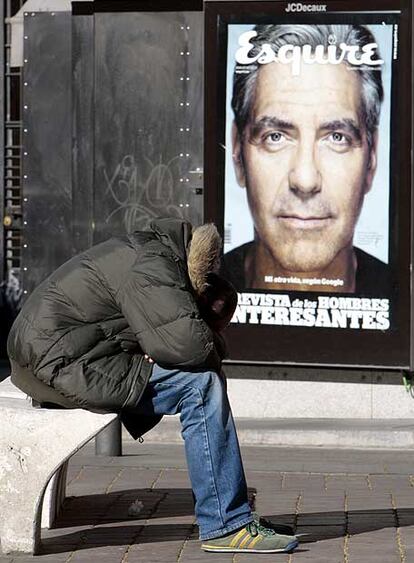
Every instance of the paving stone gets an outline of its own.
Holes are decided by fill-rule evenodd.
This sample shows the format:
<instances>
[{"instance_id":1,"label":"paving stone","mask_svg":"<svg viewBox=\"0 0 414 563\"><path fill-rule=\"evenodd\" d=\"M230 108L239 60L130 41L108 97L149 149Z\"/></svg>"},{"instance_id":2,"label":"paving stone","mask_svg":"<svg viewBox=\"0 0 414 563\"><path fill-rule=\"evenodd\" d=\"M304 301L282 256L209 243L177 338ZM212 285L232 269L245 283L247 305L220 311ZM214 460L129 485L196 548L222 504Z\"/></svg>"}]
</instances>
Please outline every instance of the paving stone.
<instances>
[{"instance_id":1,"label":"paving stone","mask_svg":"<svg viewBox=\"0 0 414 563\"><path fill-rule=\"evenodd\" d=\"M405 561L408 563L412 561L414 561L414 546L405 546L404 553L405 551Z\"/></svg>"},{"instance_id":2,"label":"paving stone","mask_svg":"<svg viewBox=\"0 0 414 563\"><path fill-rule=\"evenodd\" d=\"M399 529L401 536L403 542L406 547L414 548L414 528L413 526L407 527L401 526ZM414 562L414 557L413 560Z\"/></svg>"},{"instance_id":3,"label":"paving stone","mask_svg":"<svg viewBox=\"0 0 414 563\"><path fill-rule=\"evenodd\" d=\"M162 545L153 543L155 544L143 544L133 545L129 548L126 563L130 563L138 561L142 562L167 563L171 563L176 561L178 556L179 548L168 545Z\"/></svg>"},{"instance_id":4,"label":"paving stone","mask_svg":"<svg viewBox=\"0 0 414 563\"><path fill-rule=\"evenodd\" d=\"M401 559L397 549L392 547L386 548L377 546L363 545L353 546L351 542L349 549L349 561L356 561L366 563L401 563Z\"/></svg>"},{"instance_id":5,"label":"paving stone","mask_svg":"<svg viewBox=\"0 0 414 563\"><path fill-rule=\"evenodd\" d=\"M345 525L346 519L345 513L341 512L333 512L335 513L327 512L319 512L317 513L301 513L297 516L297 520L298 524L305 525Z\"/></svg>"},{"instance_id":6,"label":"paving stone","mask_svg":"<svg viewBox=\"0 0 414 563\"><path fill-rule=\"evenodd\" d=\"M70 553L70 552L66 553L52 554L47 555L43 554L37 555L36 557L20 555L15 555L13 558L13 563L35 563L36 561L40 562L51 563L65 563Z\"/></svg>"},{"instance_id":7,"label":"paving stone","mask_svg":"<svg viewBox=\"0 0 414 563\"><path fill-rule=\"evenodd\" d=\"M77 551L71 559L69 563L89 563L93 561L101 563L120 563L124 556L125 552L125 548L122 546L117 547L111 546L112 547L85 549Z\"/></svg>"},{"instance_id":8,"label":"paving stone","mask_svg":"<svg viewBox=\"0 0 414 563\"><path fill-rule=\"evenodd\" d=\"M414 495L414 489L409 479L406 475L371 475L370 480L374 489L377 490L386 490L384 491L392 490L395 488L399 489L403 489L407 491L412 491Z\"/></svg>"},{"instance_id":9,"label":"paving stone","mask_svg":"<svg viewBox=\"0 0 414 563\"><path fill-rule=\"evenodd\" d=\"M292 559L292 563L306 562L319 563L343 563L344 561L343 547L344 541L342 537L319 542L303 544L302 541L298 548L294 553Z\"/></svg>"}]
</instances>

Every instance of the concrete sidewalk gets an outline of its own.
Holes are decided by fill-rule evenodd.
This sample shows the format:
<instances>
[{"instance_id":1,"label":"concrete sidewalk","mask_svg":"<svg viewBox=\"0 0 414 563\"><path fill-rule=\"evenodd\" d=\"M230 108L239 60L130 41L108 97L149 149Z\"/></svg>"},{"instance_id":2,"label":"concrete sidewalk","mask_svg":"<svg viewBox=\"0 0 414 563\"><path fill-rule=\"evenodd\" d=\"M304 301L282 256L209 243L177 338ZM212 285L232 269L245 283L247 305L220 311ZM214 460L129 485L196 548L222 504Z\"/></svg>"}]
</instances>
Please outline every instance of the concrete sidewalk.
<instances>
[{"instance_id":1,"label":"concrete sidewalk","mask_svg":"<svg viewBox=\"0 0 414 563\"><path fill-rule=\"evenodd\" d=\"M412 563L414 559L414 486L413 453L402 450L355 450L315 448L307 449L258 446L242 448L251 499L259 513L272 520L289 523L295 526L299 534L305 534L298 549L291 555L210 554L201 552L197 528L194 521L191 491L185 466L184 451L181 444L166 445L124 442L124 456L118 458L94 457L94 443L87 444L71 461L68 479L68 498L55 530L42 530L43 554L36 557L18 556L0 556L0 563L52 562L57 563L168 563L219 562L238 563L279 561L285 563ZM128 517L128 509L134 502L138 512L134 517Z\"/></svg>"}]
</instances>

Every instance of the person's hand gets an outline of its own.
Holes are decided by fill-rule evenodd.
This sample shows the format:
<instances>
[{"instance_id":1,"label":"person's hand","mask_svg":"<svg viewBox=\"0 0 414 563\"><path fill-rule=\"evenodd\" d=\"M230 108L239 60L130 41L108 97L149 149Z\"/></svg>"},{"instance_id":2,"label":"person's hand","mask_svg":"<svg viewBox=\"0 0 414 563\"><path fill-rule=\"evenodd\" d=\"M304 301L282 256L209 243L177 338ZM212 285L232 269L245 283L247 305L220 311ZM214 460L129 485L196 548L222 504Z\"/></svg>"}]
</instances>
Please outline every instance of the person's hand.
<instances>
[{"instance_id":1,"label":"person's hand","mask_svg":"<svg viewBox=\"0 0 414 563\"><path fill-rule=\"evenodd\" d=\"M153 362L154 364L154 360L147 354L145 354L144 357L148 362L152 364Z\"/></svg>"}]
</instances>

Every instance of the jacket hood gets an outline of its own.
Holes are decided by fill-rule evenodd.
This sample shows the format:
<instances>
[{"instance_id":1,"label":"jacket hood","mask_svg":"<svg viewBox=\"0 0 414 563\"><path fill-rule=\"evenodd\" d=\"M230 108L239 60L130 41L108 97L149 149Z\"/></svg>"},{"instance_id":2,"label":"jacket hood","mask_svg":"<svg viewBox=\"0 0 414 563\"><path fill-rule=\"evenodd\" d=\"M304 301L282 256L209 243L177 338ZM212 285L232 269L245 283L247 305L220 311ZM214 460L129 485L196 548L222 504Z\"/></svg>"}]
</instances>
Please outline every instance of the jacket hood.
<instances>
[{"instance_id":1,"label":"jacket hood","mask_svg":"<svg viewBox=\"0 0 414 563\"><path fill-rule=\"evenodd\" d=\"M222 246L222 240L214 224L208 224L202 225L194 229L190 223L182 219L172 218L163 218L153 220L150 224L150 230L155 234L162 244L166 245L186 263L189 277L193 288L197 294L202 294L208 285L207 279L209 272L217 272L219 264Z\"/></svg>"},{"instance_id":2,"label":"jacket hood","mask_svg":"<svg viewBox=\"0 0 414 563\"><path fill-rule=\"evenodd\" d=\"M187 249L192 237L192 225L188 222L182 219L172 218L160 218L158 219L154 219L150 224L150 230L153 231L163 244L170 247L182 260L187 261Z\"/></svg>"}]
</instances>

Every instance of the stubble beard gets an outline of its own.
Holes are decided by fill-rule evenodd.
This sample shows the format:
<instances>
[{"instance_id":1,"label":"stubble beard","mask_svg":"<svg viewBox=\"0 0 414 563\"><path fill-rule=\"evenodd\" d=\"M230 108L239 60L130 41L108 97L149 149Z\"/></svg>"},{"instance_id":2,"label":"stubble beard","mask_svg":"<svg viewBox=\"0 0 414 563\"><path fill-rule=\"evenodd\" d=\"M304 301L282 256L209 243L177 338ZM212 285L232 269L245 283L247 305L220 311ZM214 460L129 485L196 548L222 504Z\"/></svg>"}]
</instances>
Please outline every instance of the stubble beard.
<instances>
[{"instance_id":1,"label":"stubble beard","mask_svg":"<svg viewBox=\"0 0 414 563\"><path fill-rule=\"evenodd\" d=\"M333 244L329 237L322 237L318 240L275 241L271 246L266 247L272 258L275 268L290 274L311 273L322 273L329 268L337 256L347 245L345 242L343 245ZM276 272L269 272L270 275Z\"/></svg>"}]
</instances>

